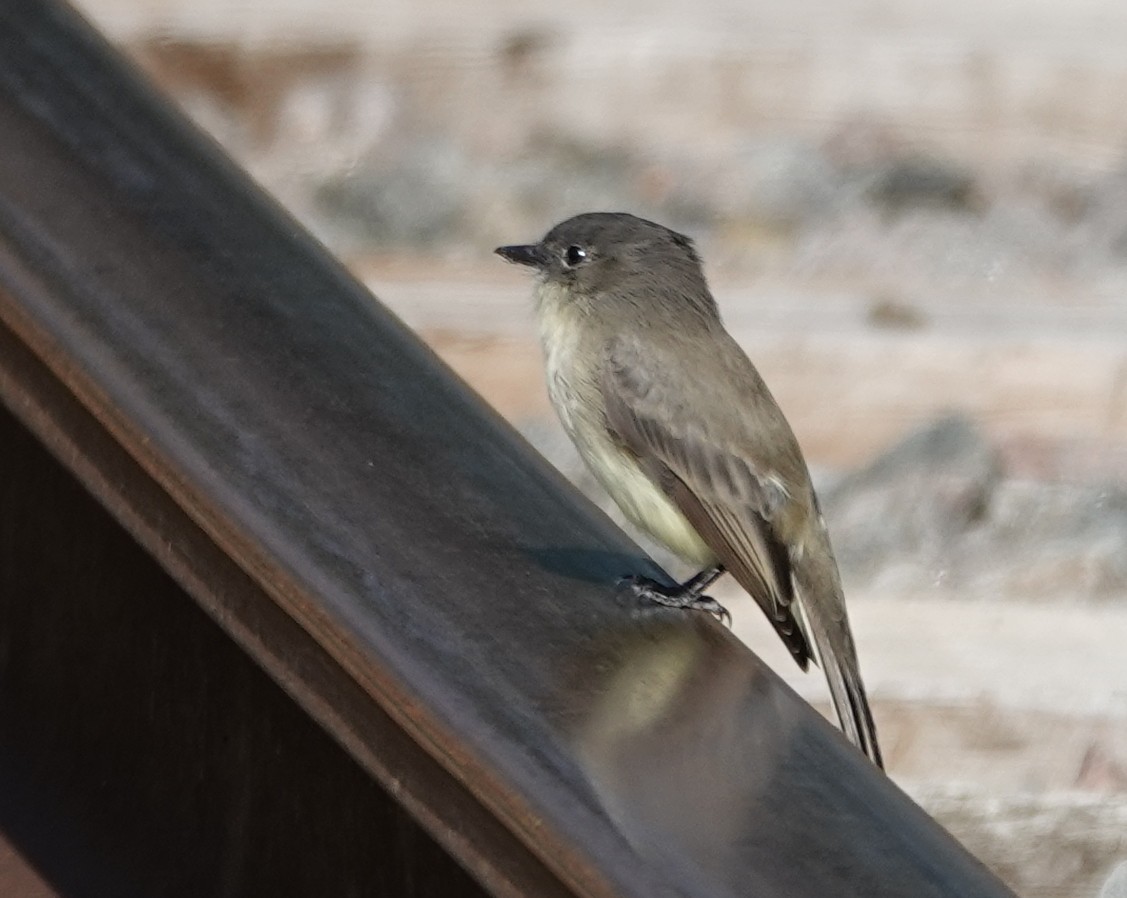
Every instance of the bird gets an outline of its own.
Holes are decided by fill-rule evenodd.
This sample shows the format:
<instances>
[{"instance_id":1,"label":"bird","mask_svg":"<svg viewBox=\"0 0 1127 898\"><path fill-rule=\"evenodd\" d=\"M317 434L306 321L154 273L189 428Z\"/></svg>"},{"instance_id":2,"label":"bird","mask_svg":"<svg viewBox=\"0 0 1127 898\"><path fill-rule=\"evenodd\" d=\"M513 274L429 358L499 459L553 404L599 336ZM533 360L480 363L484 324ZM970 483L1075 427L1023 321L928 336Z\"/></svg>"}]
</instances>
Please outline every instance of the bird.
<instances>
[{"instance_id":1,"label":"bird","mask_svg":"<svg viewBox=\"0 0 1127 898\"><path fill-rule=\"evenodd\" d=\"M659 224L624 212L589 212L558 223L537 243L497 247L499 257L535 271L533 296L550 399L562 425L589 469L631 522L700 572L675 588L635 574L623 581L634 596L668 606L706 611L730 622L727 611L704 591L726 572L756 601L802 671L813 661L822 667L842 731L876 766L884 768L874 721L864 686L829 534L797 438L756 368L725 328L692 239Z\"/></svg>"}]
</instances>

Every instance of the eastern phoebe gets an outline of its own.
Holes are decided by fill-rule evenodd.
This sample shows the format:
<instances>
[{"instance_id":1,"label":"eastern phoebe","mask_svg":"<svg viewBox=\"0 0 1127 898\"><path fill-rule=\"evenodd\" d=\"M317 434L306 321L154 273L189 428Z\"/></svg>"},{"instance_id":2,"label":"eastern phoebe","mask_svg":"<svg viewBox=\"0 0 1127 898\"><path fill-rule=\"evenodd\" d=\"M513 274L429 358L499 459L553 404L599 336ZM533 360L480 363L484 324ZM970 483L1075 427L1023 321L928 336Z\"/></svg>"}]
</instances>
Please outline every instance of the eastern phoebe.
<instances>
[{"instance_id":1,"label":"eastern phoebe","mask_svg":"<svg viewBox=\"0 0 1127 898\"><path fill-rule=\"evenodd\" d=\"M703 591L727 570L756 601L804 671L812 658L823 667L843 733L878 765L882 766L873 719L863 687L836 563L804 460L794 434L754 366L724 328L691 240L657 224L623 213L587 213L560 223L537 244L500 247L495 251L505 259L537 270L534 295L551 400L567 432L592 472L631 521L702 572L674 589L640 576L627 579L634 594L668 606L705 610L726 619L728 613Z\"/></svg>"}]
</instances>

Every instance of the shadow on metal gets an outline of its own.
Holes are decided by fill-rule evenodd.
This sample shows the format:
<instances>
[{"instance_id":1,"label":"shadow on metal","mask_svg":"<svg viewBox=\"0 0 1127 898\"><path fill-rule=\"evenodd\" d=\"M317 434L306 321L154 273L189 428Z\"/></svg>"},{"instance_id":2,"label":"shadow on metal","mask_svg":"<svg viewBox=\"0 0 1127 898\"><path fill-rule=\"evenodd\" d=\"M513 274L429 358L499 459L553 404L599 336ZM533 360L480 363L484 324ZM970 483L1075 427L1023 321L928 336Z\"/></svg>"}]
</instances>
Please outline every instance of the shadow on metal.
<instances>
[{"instance_id":1,"label":"shadow on metal","mask_svg":"<svg viewBox=\"0 0 1127 898\"><path fill-rule=\"evenodd\" d=\"M616 577L651 563L208 142L152 92L66 7L13 0L0 9L0 421L0 829L18 858L58 895L312 894L503 895L1005 896L1011 894L713 620L628 605L611 588Z\"/></svg>"}]
</instances>

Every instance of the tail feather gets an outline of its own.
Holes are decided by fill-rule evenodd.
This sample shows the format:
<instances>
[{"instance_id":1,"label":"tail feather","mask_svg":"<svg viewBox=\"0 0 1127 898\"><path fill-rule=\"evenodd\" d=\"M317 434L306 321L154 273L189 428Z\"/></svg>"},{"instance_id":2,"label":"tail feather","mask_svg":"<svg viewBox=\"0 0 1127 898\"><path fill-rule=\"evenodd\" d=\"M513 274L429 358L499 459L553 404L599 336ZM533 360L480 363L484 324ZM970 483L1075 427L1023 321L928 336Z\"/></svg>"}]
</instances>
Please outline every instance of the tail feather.
<instances>
[{"instance_id":1,"label":"tail feather","mask_svg":"<svg viewBox=\"0 0 1127 898\"><path fill-rule=\"evenodd\" d=\"M884 769L874 721L860 674L855 648L844 609L844 602L835 595L834 607L823 608L816 597L812 602L800 583L800 598L796 603L817 663L821 666L828 684L833 705L844 735L880 768Z\"/></svg>"}]
</instances>

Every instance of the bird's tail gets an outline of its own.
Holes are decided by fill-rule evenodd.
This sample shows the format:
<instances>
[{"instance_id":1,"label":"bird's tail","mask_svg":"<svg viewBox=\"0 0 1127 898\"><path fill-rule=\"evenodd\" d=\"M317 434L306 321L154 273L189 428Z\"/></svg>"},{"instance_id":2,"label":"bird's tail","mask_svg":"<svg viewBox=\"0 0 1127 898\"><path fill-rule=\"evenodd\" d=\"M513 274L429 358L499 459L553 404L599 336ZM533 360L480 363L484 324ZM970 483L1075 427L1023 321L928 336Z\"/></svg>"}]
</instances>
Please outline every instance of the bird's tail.
<instances>
[{"instance_id":1,"label":"bird's tail","mask_svg":"<svg viewBox=\"0 0 1127 898\"><path fill-rule=\"evenodd\" d=\"M859 666L835 563L828 552L821 563L829 562L830 570L815 571L806 565L799 565L795 572L799 595L796 603L817 663L821 666L829 687L833 704L843 733L882 770L883 764L874 721L860 674ZM811 560L814 565L821 566L818 561Z\"/></svg>"}]
</instances>

